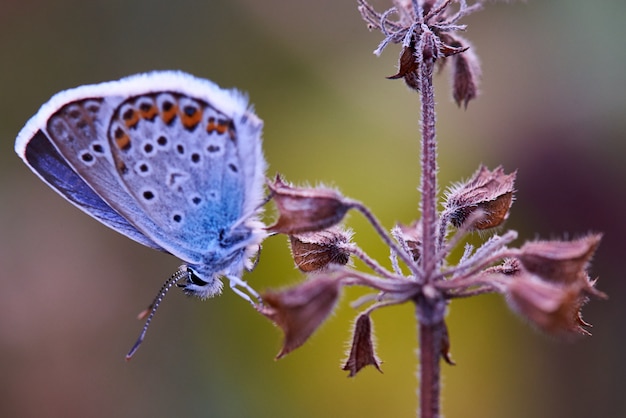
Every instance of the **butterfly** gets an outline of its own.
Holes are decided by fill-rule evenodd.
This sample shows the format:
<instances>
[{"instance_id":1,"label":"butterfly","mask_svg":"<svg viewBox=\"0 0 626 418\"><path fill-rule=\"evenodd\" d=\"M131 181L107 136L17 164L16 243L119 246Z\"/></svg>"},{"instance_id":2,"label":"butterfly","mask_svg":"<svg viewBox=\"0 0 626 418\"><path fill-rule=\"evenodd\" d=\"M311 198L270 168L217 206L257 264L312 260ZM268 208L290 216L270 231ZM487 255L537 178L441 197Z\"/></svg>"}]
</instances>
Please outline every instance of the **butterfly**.
<instances>
[{"instance_id":1,"label":"butterfly","mask_svg":"<svg viewBox=\"0 0 626 418\"><path fill-rule=\"evenodd\" d=\"M148 247L174 255L184 263L166 283L155 301L141 336L128 357L136 350L158 305L168 289L176 282L186 293L204 299L219 294L222 288L221 278L226 278L235 292L254 304L250 296L259 299L258 294L241 279L244 270L250 267L266 234L264 226L260 220L266 164L261 147L262 122L254 113L245 96L236 90L226 90L209 81L176 71L160 71L129 76L120 80L82 86L57 93L29 120L17 136L15 150L32 171L63 197L89 215L118 232Z\"/></svg>"}]
</instances>

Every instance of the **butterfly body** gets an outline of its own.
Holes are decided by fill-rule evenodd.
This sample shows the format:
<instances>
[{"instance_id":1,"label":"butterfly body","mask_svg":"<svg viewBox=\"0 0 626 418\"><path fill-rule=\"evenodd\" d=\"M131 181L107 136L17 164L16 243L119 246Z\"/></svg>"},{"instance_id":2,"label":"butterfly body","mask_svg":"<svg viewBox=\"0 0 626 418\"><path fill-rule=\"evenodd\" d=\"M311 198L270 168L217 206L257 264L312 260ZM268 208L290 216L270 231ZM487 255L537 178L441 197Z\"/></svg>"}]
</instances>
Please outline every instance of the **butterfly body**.
<instances>
[{"instance_id":1,"label":"butterfly body","mask_svg":"<svg viewBox=\"0 0 626 418\"><path fill-rule=\"evenodd\" d=\"M24 127L17 137L15 149L27 165L54 190L85 212L111 228L146 246L173 254L182 260L189 269L189 276L184 286L187 292L205 298L220 292L222 275L238 285L244 268L256 252L265 232L258 218L266 165L261 148L262 121L250 110L246 98L238 91L222 89L210 82L179 72L168 71L141 74L116 81L80 87L62 92L52 97Z\"/></svg>"}]
</instances>

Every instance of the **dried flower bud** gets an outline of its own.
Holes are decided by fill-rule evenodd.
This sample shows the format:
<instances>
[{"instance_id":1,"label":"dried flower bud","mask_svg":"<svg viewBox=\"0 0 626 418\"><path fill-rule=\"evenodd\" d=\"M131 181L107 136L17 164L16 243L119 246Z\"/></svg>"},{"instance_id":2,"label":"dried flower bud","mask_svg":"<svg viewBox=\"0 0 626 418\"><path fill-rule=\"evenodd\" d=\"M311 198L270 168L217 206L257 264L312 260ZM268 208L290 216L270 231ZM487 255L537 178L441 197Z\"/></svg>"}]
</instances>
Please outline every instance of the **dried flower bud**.
<instances>
[{"instance_id":1,"label":"dried flower bud","mask_svg":"<svg viewBox=\"0 0 626 418\"><path fill-rule=\"evenodd\" d=\"M513 201L515 172L506 176L501 165L492 171L481 165L471 179L464 183L458 185L448 191L445 205L447 214L451 223L456 227L462 226L468 218L473 219L473 224L470 229L482 230L498 226L506 219Z\"/></svg>"},{"instance_id":2,"label":"dried flower bud","mask_svg":"<svg viewBox=\"0 0 626 418\"><path fill-rule=\"evenodd\" d=\"M349 377L353 377L362 369L366 366L371 365L375 367L378 371L382 373L380 366L380 360L376 357L372 336L372 329L371 320L369 314L361 314L357 319L353 332L353 338L350 352L345 364L341 369L349 372Z\"/></svg>"},{"instance_id":3,"label":"dried flower bud","mask_svg":"<svg viewBox=\"0 0 626 418\"><path fill-rule=\"evenodd\" d=\"M398 65L398 71L395 75L386 77L389 79L398 79L403 78L408 87L419 92L419 72L418 74L419 65L416 59L416 53L414 44L411 46L404 47L400 53Z\"/></svg>"},{"instance_id":4,"label":"dried flower bud","mask_svg":"<svg viewBox=\"0 0 626 418\"><path fill-rule=\"evenodd\" d=\"M317 271L325 268L330 264L335 264L344 265L348 263L350 255L348 246L351 238L352 233L336 227L332 227L325 230L291 235L290 238L292 255L297 267L304 272L308 272Z\"/></svg>"},{"instance_id":5,"label":"dried flower bud","mask_svg":"<svg viewBox=\"0 0 626 418\"><path fill-rule=\"evenodd\" d=\"M315 332L332 311L338 299L340 286L340 282L333 277L320 277L306 281L299 285L281 292L268 292L262 295L265 305L259 308L260 312L281 328L284 334L283 346L276 358L279 359L300 346Z\"/></svg>"},{"instance_id":6,"label":"dried flower bud","mask_svg":"<svg viewBox=\"0 0 626 418\"><path fill-rule=\"evenodd\" d=\"M583 326L591 326L583 321L580 312L581 308L589 300L583 287L577 284L566 286L544 281L530 273L524 272L510 282L507 288L507 301L510 307L542 330L550 334L561 336L566 336L576 334L591 335Z\"/></svg>"},{"instance_id":7,"label":"dried flower bud","mask_svg":"<svg viewBox=\"0 0 626 418\"><path fill-rule=\"evenodd\" d=\"M478 59L470 48L462 53L458 53L451 57L452 63L453 97L458 106L462 104L466 109L470 100L476 98L478 94L478 89L480 74L480 67Z\"/></svg>"},{"instance_id":8,"label":"dried flower bud","mask_svg":"<svg viewBox=\"0 0 626 418\"><path fill-rule=\"evenodd\" d=\"M334 190L322 188L296 188L285 183L278 175L273 183L268 184L280 215L278 221L268 229L273 232L289 234L296 234L306 232L319 231L330 227L341 221L348 210L352 207L350 203Z\"/></svg>"},{"instance_id":9,"label":"dried flower bud","mask_svg":"<svg viewBox=\"0 0 626 418\"><path fill-rule=\"evenodd\" d=\"M602 297L604 295L592 287L586 272L590 261L601 240L601 234L595 234L571 241L541 241L529 242L522 246L518 258L526 270L544 280L560 284L570 285L577 283L594 295Z\"/></svg>"},{"instance_id":10,"label":"dried flower bud","mask_svg":"<svg viewBox=\"0 0 626 418\"><path fill-rule=\"evenodd\" d=\"M398 224L392 231L393 236L404 246L406 251L410 254L414 261L418 261L421 255L422 237L422 226L421 222L417 221L409 225Z\"/></svg>"},{"instance_id":11,"label":"dried flower bud","mask_svg":"<svg viewBox=\"0 0 626 418\"><path fill-rule=\"evenodd\" d=\"M456 365L450 354L450 342L448 328L444 321L443 326L443 335L441 348L440 353L441 356L447 364L452 365Z\"/></svg>"},{"instance_id":12,"label":"dried flower bud","mask_svg":"<svg viewBox=\"0 0 626 418\"><path fill-rule=\"evenodd\" d=\"M358 8L369 29L377 29L386 36L374 52L378 56L389 43L402 44L397 74L388 78L394 79L403 78L408 86L415 90L419 90L420 71L430 71L430 63L435 62L442 67L448 57L454 56L453 81L453 95L458 104L466 104L477 95L480 70L477 59L473 53L465 54L469 47L464 39L457 35L458 31L464 29L464 25L459 25L458 20L480 9L480 2L470 4L461 1L456 11L457 2L441 2L434 0L419 0L422 16L417 16L414 0L394 0L394 7L380 14L366 0L358 0ZM394 20L390 19L390 15L398 18ZM427 64L422 69L420 64Z\"/></svg>"}]
</instances>

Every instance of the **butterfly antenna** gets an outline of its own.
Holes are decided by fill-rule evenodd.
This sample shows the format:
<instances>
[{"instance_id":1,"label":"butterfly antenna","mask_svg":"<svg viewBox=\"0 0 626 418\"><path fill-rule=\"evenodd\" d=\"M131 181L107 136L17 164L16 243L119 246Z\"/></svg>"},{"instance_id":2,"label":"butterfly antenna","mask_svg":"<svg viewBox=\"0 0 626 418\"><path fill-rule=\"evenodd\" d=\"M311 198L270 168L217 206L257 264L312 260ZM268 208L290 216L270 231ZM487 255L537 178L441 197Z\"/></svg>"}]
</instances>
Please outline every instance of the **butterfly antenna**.
<instances>
[{"instance_id":1,"label":"butterfly antenna","mask_svg":"<svg viewBox=\"0 0 626 418\"><path fill-rule=\"evenodd\" d=\"M144 339L151 321L164 298L169 290L179 281L184 278L188 277L187 266L181 266L170 278L166 280L152 303L143 311L139 313L138 318L139 320L146 318L146 321L142 330L138 338L133 346L126 356L126 361L129 361L138 349Z\"/></svg>"}]
</instances>

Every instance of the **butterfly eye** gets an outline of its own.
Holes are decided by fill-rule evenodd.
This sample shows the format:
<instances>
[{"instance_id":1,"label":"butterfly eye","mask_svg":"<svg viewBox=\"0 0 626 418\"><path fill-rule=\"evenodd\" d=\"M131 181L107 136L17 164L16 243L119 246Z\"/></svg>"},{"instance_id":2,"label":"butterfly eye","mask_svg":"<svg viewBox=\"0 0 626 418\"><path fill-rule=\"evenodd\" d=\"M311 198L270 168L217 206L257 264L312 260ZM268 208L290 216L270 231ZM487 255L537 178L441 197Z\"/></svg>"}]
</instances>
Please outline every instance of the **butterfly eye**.
<instances>
[{"instance_id":1,"label":"butterfly eye","mask_svg":"<svg viewBox=\"0 0 626 418\"><path fill-rule=\"evenodd\" d=\"M187 270L189 274L187 278L187 280L193 284L200 286L204 286L208 284L207 283L201 279L190 269L189 269Z\"/></svg>"}]
</instances>

